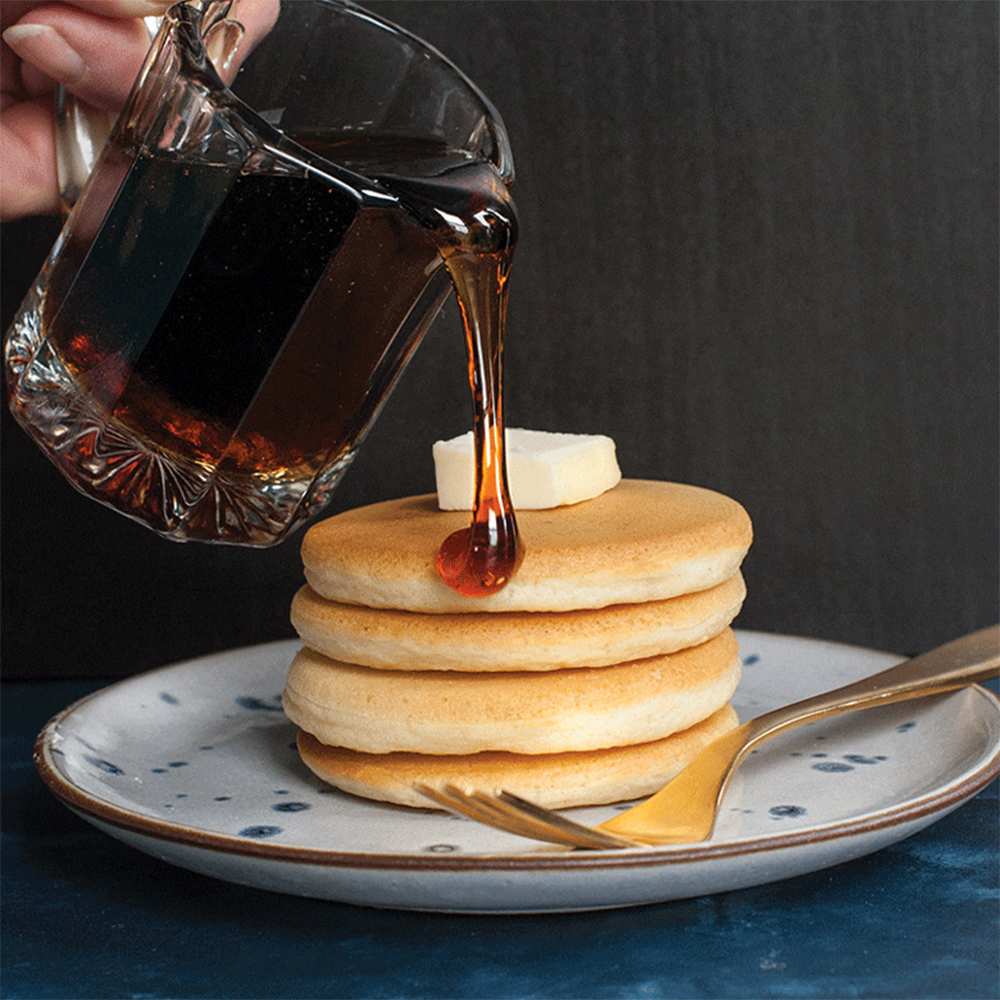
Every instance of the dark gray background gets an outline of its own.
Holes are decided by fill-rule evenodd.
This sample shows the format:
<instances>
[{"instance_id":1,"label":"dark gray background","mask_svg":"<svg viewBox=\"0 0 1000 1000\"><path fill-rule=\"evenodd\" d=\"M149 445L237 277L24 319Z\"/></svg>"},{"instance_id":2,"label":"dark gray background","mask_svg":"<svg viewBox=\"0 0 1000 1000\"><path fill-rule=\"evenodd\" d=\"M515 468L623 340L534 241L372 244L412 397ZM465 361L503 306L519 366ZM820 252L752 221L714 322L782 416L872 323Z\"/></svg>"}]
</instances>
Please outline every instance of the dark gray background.
<instances>
[{"instance_id":1,"label":"dark gray background","mask_svg":"<svg viewBox=\"0 0 1000 1000\"><path fill-rule=\"evenodd\" d=\"M739 498L756 522L756 541L745 568L750 594L737 625L913 653L998 618L998 212L997 5L993 3L788 3L486 2L371 2L369 6L428 39L466 70L498 106L513 140L522 231L511 285L506 382L508 425L612 435L625 476L686 480ZM266 552L170 543L75 494L5 414L3 429L3 665L5 676L120 676L203 653L291 635L286 609L301 577L296 540ZM340 489L334 509L433 488L430 443L468 428L470 411L457 311L449 305L422 346ZM52 242L51 225L34 221L3 227L4 326Z\"/></svg>"}]
</instances>

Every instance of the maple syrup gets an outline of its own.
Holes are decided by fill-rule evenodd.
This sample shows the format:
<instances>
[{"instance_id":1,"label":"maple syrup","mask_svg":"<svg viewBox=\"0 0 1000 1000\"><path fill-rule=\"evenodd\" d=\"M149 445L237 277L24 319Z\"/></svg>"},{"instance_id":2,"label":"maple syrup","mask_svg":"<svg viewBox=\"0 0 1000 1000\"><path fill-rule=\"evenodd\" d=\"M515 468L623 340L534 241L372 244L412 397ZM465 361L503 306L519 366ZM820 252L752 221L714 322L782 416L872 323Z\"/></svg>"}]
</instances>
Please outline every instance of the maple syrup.
<instances>
[{"instance_id":1,"label":"maple syrup","mask_svg":"<svg viewBox=\"0 0 1000 1000\"><path fill-rule=\"evenodd\" d=\"M438 574L450 588L468 597L484 597L501 590L518 570L524 553L507 480L504 441L502 365L509 276L517 234L516 214L508 189L489 165L479 164L445 178L386 178L386 182L413 206L421 206L422 221L432 233L452 280L465 331L473 405L475 461L475 490L472 524L450 535L440 547L435 563Z\"/></svg>"}]
</instances>

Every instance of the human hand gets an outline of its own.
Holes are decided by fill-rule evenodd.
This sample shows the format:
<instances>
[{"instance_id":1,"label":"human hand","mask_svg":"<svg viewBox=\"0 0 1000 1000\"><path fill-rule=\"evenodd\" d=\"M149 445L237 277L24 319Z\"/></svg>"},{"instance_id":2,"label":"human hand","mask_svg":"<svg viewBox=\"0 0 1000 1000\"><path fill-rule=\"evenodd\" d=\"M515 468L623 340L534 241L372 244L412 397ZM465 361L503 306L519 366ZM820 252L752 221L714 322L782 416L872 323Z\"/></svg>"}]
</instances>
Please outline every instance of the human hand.
<instances>
[{"instance_id":1,"label":"human hand","mask_svg":"<svg viewBox=\"0 0 1000 1000\"><path fill-rule=\"evenodd\" d=\"M0 5L0 85L0 220L10 220L29 215L55 213L60 206L56 163L54 91L60 85L91 109L115 116L125 102L151 43L149 33L141 18L163 15L173 0L72 0L44 3L27 0L1 0ZM242 57L273 24L278 12L278 0L251 0L232 12L248 30L240 49Z\"/></svg>"}]
</instances>

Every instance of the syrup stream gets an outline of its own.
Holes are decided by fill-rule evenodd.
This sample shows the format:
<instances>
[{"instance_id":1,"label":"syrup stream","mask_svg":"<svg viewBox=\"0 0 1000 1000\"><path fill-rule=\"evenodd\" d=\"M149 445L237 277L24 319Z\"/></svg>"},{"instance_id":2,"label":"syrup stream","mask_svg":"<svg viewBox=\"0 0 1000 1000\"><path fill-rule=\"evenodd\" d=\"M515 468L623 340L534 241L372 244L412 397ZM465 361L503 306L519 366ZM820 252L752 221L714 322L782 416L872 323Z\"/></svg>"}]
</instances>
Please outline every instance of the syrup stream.
<instances>
[{"instance_id":1,"label":"syrup stream","mask_svg":"<svg viewBox=\"0 0 1000 1000\"><path fill-rule=\"evenodd\" d=\"M468 351L470 387L473 395L476 486L471 526L455 531L441 545L436 562L437 571L447 586L468 597L484 597L503 589L517 570L524 553L509 492L506 471L502 390L502 359L509 272L513 250L513 242L487 253L456 249L442 252L453 281L465 331Z\"/></svg>"}]
</instances>

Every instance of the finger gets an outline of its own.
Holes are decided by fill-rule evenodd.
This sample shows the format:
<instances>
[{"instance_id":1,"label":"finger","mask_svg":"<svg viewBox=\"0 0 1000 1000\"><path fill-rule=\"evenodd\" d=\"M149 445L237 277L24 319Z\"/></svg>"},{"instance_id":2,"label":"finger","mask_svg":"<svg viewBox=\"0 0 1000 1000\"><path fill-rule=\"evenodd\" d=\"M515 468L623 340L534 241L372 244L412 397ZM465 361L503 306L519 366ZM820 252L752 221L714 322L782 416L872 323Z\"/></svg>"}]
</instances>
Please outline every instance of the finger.
<instances>
[{"instance_id":1,"label":"finger","mask_svg":"<svg viewBox=\"0 0 1000 1000\"><path fill-rule=\"evenodd\" d=\"M162 16L165 12L176 0L67 0L75 7L109 18L141 18L149 16Z\"/></svg>"},{"instance_id":2,"label":"finger","mask_svg":"<svg viewBox=\"0 0 1000 1000\"><path fill-rule=\"evenodd\" d=\"M91 10L123 10L165 5L151 0L115 0L110 4L87 0L76 0L75 8L59 4L49 4L34 8L3 32L3 40L22 60L21 81L25 94L34 95L51 92L58 83L87 103L102 110L119 109L124 102L151 43L146 26L139 20L97 16ZM231 16L238 17L246 30L238 49L232 72L260 38L270 30L279 13L279 0L246 0L235 4Z\"/></svg>"},{"instance_id":3,"label":"finger","mask_svg":"<svg viewBox=\"0 0 1000 1000\"><path fill-rule=\"evenodd\" d=\"M246 29L246 37L254 45L269 32L274 25L280 12L280 0L235 0L229 14L229 18L240 22Z\"/></svg>"},{"instance_id":4,"label":"finger","mask_svg":"<svg viewBox=\"0 0 1000 1000\"><path fill-rule=\"evenodd\" d=\"M228 20L237 22L245 29L229 65L224 65L215 59L216 66L225 81L231 83L240 65L247 57L260 40L272 29L280 12L280 0L235 0L228 15Z\"/></svg>"},{"instance_id":5,"label":"finger","mask_svg":"<svg viewBox=\"0 0 1000 1000\"><path fill-rule=\"evenodd\" d=\"M151 16L162 16L173 0L67 0L74 6L101 16L111 18L127 17L136 18ZM40 6L38 0L0 0L0 29L15 23L32 10Z\"/></svg>"},{"instance_id":6,"label":"finger","mask_svg":"<svg viewBox=\"0 0 1000 1000\"><path fill-rule=\"evenodd\" d=\"M0 125L0 150L2 162L2 183L0 187L0 218L5 221L30 215L55 213L59 207L59 193L56 179L54 134L53 130L51 100L43 98L37 101L23 102L5 112Z\"/></svg>"},{"instance_id":7,"label":"finger","mask_svg":"<svg viewBox=\"0 0 1000 1000\"><path fill-rule=\"evenodd\" d=\"M109 19L64 5L46 5L35 9L3 33L4 42L22 59L21 76L27 94L38 94L51 90L54 83L58 83L87 103L104 110L121 107L140 68L151 40L142 21L129 19Z\"/></svg>"}]
</instances>

